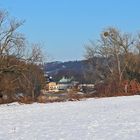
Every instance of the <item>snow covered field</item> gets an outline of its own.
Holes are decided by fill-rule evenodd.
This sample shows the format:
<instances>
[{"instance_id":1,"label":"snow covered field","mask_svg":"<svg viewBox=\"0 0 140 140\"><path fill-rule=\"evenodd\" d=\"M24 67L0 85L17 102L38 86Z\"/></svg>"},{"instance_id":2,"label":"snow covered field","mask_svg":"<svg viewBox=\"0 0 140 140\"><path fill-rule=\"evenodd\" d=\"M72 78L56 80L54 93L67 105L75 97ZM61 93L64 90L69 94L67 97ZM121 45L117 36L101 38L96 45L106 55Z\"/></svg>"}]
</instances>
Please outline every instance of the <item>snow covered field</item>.
<instances>
[{"instance_id":1,"label":"snow covered field","mask_svg":"<svg viewBox=\"0 0 140 140\"><path fill-rule=\"evenodd\" d=\"M0 140L140 140L140 96L131 96L129 97L119 97L96 99L89 99L85 101L71 102L60 103L40 104L35 103L31 105L19 105L15 103L7 105L0 105Z\"/></svg>"}]
</instances>

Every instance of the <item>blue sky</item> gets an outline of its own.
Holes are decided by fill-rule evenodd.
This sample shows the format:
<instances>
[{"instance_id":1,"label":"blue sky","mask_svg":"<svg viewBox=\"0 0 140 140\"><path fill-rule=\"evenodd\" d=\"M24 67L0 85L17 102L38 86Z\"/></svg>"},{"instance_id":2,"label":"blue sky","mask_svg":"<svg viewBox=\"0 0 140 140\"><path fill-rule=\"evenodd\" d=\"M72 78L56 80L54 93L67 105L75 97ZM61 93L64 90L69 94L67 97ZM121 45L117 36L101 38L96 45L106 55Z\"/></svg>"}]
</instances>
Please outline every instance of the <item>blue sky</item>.
<instances>
[{"instance_id":1,"label":"blue sky","mask_svg":"<svg viewBox=\"0 0 140 140\"><path fill-rule=\"evenodd\" d=\"M135 33L140 31L140 9L139 11L140 1L138 0L0 0L0 9L6 9L10 14L10 15L26 21L24 25L21 29L21 32L23 32L30 42L38 42L43 45L44 53L49 56L49 61L53 61L56 60L61 61L76 60L83 59L84 51L84 45L87 44L90 39L94 40L99 38L99 34L104 28L112 26L116 27L122 31Z\"/></svg>"}]
</instances>

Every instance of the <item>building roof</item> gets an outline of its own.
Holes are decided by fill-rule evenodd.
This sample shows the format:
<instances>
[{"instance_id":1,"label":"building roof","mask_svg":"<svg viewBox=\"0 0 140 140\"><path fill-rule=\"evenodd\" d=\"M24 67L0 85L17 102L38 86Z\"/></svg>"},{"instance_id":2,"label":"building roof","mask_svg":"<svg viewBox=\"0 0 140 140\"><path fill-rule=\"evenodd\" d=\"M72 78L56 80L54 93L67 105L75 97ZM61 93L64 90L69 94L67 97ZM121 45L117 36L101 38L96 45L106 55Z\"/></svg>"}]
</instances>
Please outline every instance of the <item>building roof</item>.
<instances>
[{"instance_id":1,"label":"building roof","mask_svg":"<svg viewBox=\"0 0 140 140\"><path fill-rule=\"evenodd\" d=\"M59 80L59 83L67 83L71 82L72 79L71 78L61 77L63 78Z\"/></svg>"}]
</instances>

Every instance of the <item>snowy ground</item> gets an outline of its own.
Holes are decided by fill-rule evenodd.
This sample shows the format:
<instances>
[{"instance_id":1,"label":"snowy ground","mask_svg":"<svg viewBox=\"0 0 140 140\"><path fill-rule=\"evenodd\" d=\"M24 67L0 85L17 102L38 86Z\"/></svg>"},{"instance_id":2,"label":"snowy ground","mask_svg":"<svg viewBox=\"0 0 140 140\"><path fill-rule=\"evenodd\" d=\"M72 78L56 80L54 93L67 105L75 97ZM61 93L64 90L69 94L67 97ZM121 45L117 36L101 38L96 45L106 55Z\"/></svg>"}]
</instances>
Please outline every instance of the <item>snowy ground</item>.
<instances>
[{"instance_id":1,"label":"snowy ground","mask_svg":"<svg viewBox=\"0 0 140 140\"><path fill-rule=\"evenodd\" d=\"M94 99L90 99L85 101L73 102L58 103L42 104L22 105L15 104L3 105L0 106L0 140L139 140L140 138L140 96L131 96L129 97L118 97L110 98Z\"/></svg>"}]
</instances>

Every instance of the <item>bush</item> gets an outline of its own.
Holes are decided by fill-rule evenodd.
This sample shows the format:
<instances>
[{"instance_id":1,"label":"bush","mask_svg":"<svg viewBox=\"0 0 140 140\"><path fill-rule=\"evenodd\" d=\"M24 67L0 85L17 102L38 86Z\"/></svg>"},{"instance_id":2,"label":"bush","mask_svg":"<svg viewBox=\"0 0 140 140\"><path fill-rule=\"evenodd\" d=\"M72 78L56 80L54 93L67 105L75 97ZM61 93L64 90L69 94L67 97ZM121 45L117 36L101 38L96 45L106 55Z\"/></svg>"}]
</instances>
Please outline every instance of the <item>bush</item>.
<instances>
[{"instance_id":1,"label":"bush","mask_svg":"<svg viewBox=\"0 0 140 140\"><path fill-rule=\"evenodd\" d=\"M79 100L84 97L82 96L84 95L80 95L75 92L71 92L69 93L68 94L68 100L70 101L74 101Z\"/></svg>"},{"instance_id":2,"label":"bush","mask_svg":"<svg viewBox=\"0 0 140 140\"><path fill-rule=\"evenodd\" d=\"M135 80L130 80L132 81L124 81L119 85L117 82L105 83L95 85L95 89L96 91L94 95L93 93L93 96L98 97L105 97L120 96L124 96L135 95L139 93L140 93L140 83Z\"/></svg>"},{"instance_id":3,"label":"bush","mask_svg":"<svg viewBox=\"0 0 140 140\"><path fill-rule=\"evenodd\" d=\"M41 95L37 97L37 102L42 103L46 103L47 101L47 96L43 95Z\"/></svg>"},{"instance_id":4,"label":"bush","mask_svg":"<svg viewBox=\"0 0 140 140\"><path fill-rule=\"evenodd\" d=\"M26 96L17 101L20 103L30 104L34 102L34 101L30 96Z\"/></svg>"}]
</instances>

